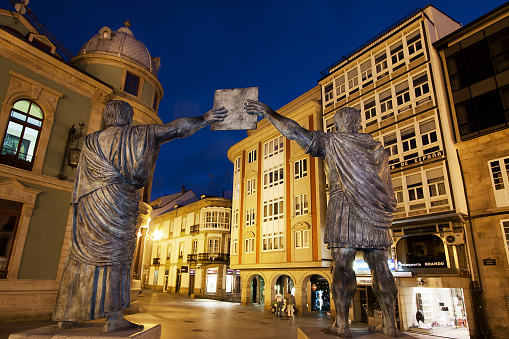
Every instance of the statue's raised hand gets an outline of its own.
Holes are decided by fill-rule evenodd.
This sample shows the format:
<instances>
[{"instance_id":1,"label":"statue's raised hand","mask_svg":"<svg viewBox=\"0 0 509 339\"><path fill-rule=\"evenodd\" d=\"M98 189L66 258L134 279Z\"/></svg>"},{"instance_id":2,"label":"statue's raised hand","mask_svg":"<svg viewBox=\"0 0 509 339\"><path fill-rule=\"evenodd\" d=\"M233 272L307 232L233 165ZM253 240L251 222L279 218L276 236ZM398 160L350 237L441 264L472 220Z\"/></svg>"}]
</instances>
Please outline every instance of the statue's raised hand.
<instances>
[{"instance_id":1,"label":"statue's raised hand","mask_svg":"<svg viewBox=\"0 0 509 339\"><path fill-rule=\"evenodd\" d=\"M273 111L267 104L257 101L249 99L248 98L245 104L245 109L248 114L251 114L256 115L263 118L267 112L273 112Z\"/></svg>"},{"instance_id":2,"label":"statue's raised hand","mask_svg":"<svg viewBox=\"0 0 509 339\"><path fill-rule=\"evenodd\" d=\"M214 108L206 112L203 117L209 126L211 123L224 121L223 120L228 116L228 111L223 107L219 108Z\"/></svg>"}]
</instances>

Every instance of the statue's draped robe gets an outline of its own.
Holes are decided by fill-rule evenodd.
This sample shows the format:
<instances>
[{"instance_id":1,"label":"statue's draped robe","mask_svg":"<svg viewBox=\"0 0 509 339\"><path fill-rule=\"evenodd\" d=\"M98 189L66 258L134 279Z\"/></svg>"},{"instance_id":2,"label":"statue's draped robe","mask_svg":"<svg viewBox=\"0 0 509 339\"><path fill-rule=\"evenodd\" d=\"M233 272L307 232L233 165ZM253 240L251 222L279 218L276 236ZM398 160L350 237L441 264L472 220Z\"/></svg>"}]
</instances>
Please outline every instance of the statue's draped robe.
<instances>
[{"instance_id":1,"label":"statue's draped robe","mask_svg":"<svg viewBox=\"0 0 509 339\"><path fill-rule=\"evenodd\" d=\"M391 245L391 238L389 232L397 202L394 195L388 164L388 157L380 142L374 141L369 134L359 133L326 133L314 130L312 142L306 151L313 156L325 158L329 188L329 200L327 209L324 241L330 249L334 247L368 249L388 249Z\"/></svg>"},{"instance_id":2,"label":"statue's draped robe","mask_svg":"<svg viewBox=\"0 0 509 339\"><path fill-rule=\"evenodd\" d=\"M72 198L73 220L70 252L64 270L53 317L54 321L73 321L90 320L105 317L108 312L118 312L130 306L130 270L137 239L137 221L140 197L138 189L146 186L158 154L159 147L155 142L155 125L127 127L112 127L89 135L85 140L79 164Z\"/></svg>"}]
</instances>

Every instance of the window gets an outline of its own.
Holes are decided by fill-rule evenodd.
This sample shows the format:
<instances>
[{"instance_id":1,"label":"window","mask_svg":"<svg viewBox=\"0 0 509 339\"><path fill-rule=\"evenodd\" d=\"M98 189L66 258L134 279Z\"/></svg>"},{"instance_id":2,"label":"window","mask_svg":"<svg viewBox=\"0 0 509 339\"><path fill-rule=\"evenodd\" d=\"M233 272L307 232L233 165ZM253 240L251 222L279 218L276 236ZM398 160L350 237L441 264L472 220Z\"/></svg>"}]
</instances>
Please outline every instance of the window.
<instances>
[{"instance_id":1,"label":"window","mask_svg":"<svg viewBox=\"0 0 509 339\"><path fill-rule=\"evenodd\" d=\"M196 239L192 241L192 246L191 253L193 254L197 254L198 252L198 240Z\"/></svg>"},{"instance_id":2,"label":"window","mask_svg":"<svg viewBox=\"0 0 509 339\"><path fill-rule=\"evenodd\" d=\"M183 258L184 254L184 247L185 243L184 242L180 242L179 245L179 251L178 258L181 259Z\"/></svg>"},{"instance_id":3,"label":"window","mask_svg":"<svg viewBox=\"0 0 509 339\"><path fill-rule=\"evenodd\" d=\"M421 140L423 148L427 146L437 142L438 141L436 128L434 119L428 121L422 122L419 125ZM425 150L424 153L426 153Z\"/></svg>"},{"instance_id":4,"label":"window","mask_svg":"<svg viewBox=\"0 0 509 339\"><path fill-rule=\"evenodd\" d=\"M491 174L491 179L495 197L496 206L498 207L509 206L509 157L505 157L489 161L488 163Z\"/></svg>"},{"instance_id":5,"label":"window","mask_svg":"<svg viewBox=\"0 0 509 339\"><path fill-rule=\"evenodd\" d=\"M377 75L378 80L388 74L386 70L387 70L388 66L387 61L387 56L385 51L384 51L379 54L375 56L375 67Z\"/></svg>"},{"instance_id":6,"label":"window","mask_svg":"<svg viewBox=\"0 0 509 339\"><path fill-rule=\"evenodd\" d=\"M264 158L266 159L274 156L282 152L283 152L284 146L284 137L280 136L264 144Z\"/></svg>"},{"instance_id":7,"label":"window","mask_svg":"<svg viewBox=\"0 0 509 339\"><path fill-rule=\"evenodd\" d=\"M202 228L206 228L208 229L213 228L218 229L216 228L230 229L230 211L225 209L219 208L206 208L202 213Z\"/></svg>"},{"instance_id":8,"label":"window","mask_svg":"<svg viewBox=\"0 0 509 339\"><path fill-rule=\"evenodd\" d=\"M326 127L325 128L326 133L333 132L334 126L333 117L329 117L331 118L326 119L325 124Z\"/></svg>"},{"instance_id":9,"label":"window","mask_svg":"<svg viewBox=\"0 0 509 339\"><path fill-rule=\"evenodd\" d=\"M446 194L445 181L442 167L437 169L431 170L426 172L427 181L429 193L430 197L434 197Z\"/></svg>"},{"instance_id":10,"label":"window","mask_svg":"<svg viewBox=\"0 0 509 339\"><path fill-rule=\"evenodd\" d=\"M256 190L256 178L250 178L252 179L248 179L246 183L246 194L249 195L255 194Z\"/></svg>"},{"instance_id":11,"label":"window","mask_svg":"<svg viewBox=\"0 0 509 339\"><path fill-rule=\"evenodd\" d=\"M239 199L240 197L240 182L238 181L236 181L233 186L234 191L233 194L233 198L235 199Z\"/></svg>"},{"instance_id":12,"label":"window","mask_svg":"<svg viewBox=\"0 0 509 339\"><path fill-rule=\"evenodd\" d=\"M185 232L186 231L187 221L187 217L183 216L185 217L182 217L181 228L181 232Z\"/></svg>"},{"instance_id":13,"label":"window","mask_svg":"<svg viewBox=\"0 0 509 339\"><path fill-rule=\"evenodd\" d=\"M124 87L124 91L135 96L138 96L139 87L140 83L140 78L137 76L127 71L125 81Z\"/></svg>"},{"instance_id":14,"label":"window","mask_svg":"<svg viewBox=\"0 0 509 339\"><path fill-rule=\"evenodd\" d=\"M304 158L304 159L299 160L294 163L294 177L295 179L299 179L307 176L307 159Z\"/></svg>"},{"instance_id":15,"label":"window","mask_svg":"<svg viewBox=\"0 0 509 339\"><path fill-rule=\"evenodd\" d=\"M283 199L281 196L280 198L272 199L265 202L264 203L264 213L263 220L264 222L281 219L283 218Z\"/></svg>"},{"instance_id":16,"label":"window","mask_svg":"<svg viewBox=\"0 0 509 339\"><path fill-rule=\"evenodd\" d=\"M8 271L9 263L12 254L14 242L16 235L23 205L22 203L5 200L0 199L0 235L1 233L0 242L0 279L6 279Z\"/></svg>"},{"instance_id":17,"label":"window","mask_svg":"<svg viewBox=\"0 0 509 339\"><path fill-rule=\"evenodd\" d=\"M417 31L407 36L407 45L408 53L410 57L413 57L413 55L422 50L422 44L420 36L420 31Z\"/></svg>"},{"instance_id":18,"label":"window","mask_svg":"<svg viewBox=\"0 0 509 339\"><path fill-rule=\"evenodd\" d=\"M308 207L307 194L303 194L295 196L295 216L299 216L303 215L308 214Z\"/></svg>"},{"instance_id":19,"label":"window","mask_svg":"<svg viewBox=\"0 0 509 339\"><path fill-rule=\"evenodd\" d=\"M248 154L248 163L251 163L256 161L257 159L257 151L256 149L251 151Z\"/></svg>"},{"instance_id":20,"label":"window","mask_svg":"<svg viewBox=\"0 0 509 339\"><path fill-rule=\"evenodd\" d=\"M239 210L234 210L233 213L232 223L232 227L233 229L237 229L239 224Z\"/></svg>"},{"instance_id":21,"label":"window","mask_svg":"<svg viewBox=\"0 0 509 339\"><path fill-rule=\"evenodd\" d=\"M218 238L209 238L208 241L208 253L219 253L220 245L220 239Z\"/></svg>"},{"instance_id":22,"label":"window","mask_svg":"<svg viewBox=\"0 0 509 339\"><path fill-rule=\"evenodd\" d=\"M503 234L504 245L506 252L506 254L509 262L509 220L501 220L502 236Z\"/></svg>"},{"instance_id":23,"label":"window","mask_svg":"<svg viewBox=\"0 0 509 339\"><path fill-rule=\"evenodd\" d=\"M169 236L173 236L174 230L174 222L173 219L170 223L169 232L168 236L171 237Z\"/></svg>"},{"instance_id":24,"label":"window","mask_svg":"<svg viewBox=\"0 0 509 339\"><path fill-rule=\"evenodd\" d=\"M309 230L301 230L295 232L295 240L294 238L295 244L295 248L305 248L309 247Z\"/></svg>"},{"instance_id":25,"label":"window","mask_svg":"<svg viewBox=\"0 0 509 339\"><path fill-rule=\"evenodd\" d=\"M255 208L248 208L250 209L246 209L246 226L256 225L255 224Z\"/></svg>"},{"instance_id":26,"label":"window","mask_svg":"<svg viewBox=\"0 0 509 339\"><path fill-rule=\"evenodd\" d=\"M502 72L508 69L509 65L509 54L507 53L509 49L508 41L509 33L509 29L505 27L505 29L494 34L488 38L488 42L490 49L491 55L493 58L493 63L495 67L495 72L498 73Z\"/></svg>"},{"instance_id":27,"label":"window","mask_svg":"<svg viewBox=\"0 0 509 339\"><path fill-rule=\"evenodd\" d=\"M413 78L413 82L414 92L416 100L416 105L419 105L423 103L431 100L431 99L428 95L428 100L423 100L421 97L428 93L429 93L429 87L427 73L425 72L421 74L420 74Z\"/></svg>"},{"instance_id":28,"label":"window","mask_svg":"<svg viewBox=\"0 0 509 339\"><path fill-rule=\"evenodd\" d=\"M157 111L158 106L159 102L159 97L157 93L155 93L153 101L152 108L153 110Z\"/></svg>"},{"instance_id":29,"label":"window","mask_svg":"<svg viewBox=\"0 0 509 339\"><path fill-rule=\"evenodd\" d=\"M389 158L389 164L396 163L394 162L399 162L397 137L396 133L394 133L384 136L383 141L384 139L384 146Z\"/></svg>"},{"instance_id":30,"label":"window","mask_svg":"<svg viewBox=\"0 0 509 339\"><path fill-rule=\"evenodd\" d=\"M234 173L236 173L240 172L241 164L241 157L239 157L235 159L234 164Z\"/></svg>"},{"instance_id":31,"label":"window","mask_svg":"<svg viewBox=\"0 0 509 339\"><path fill-rule=\"evenodd\" d=\"M263 234L262 237L262 250L264 251L283 250L284 248L284 237L283 232L276 232L274 233Z\"/></svg>"},{"instance_id":32,"label":"window","mask_svg":"<svg viewBox=\"0 0 509 339\"><path fill-rule=\"evenodd\" d=\"M167 248L166 260L169 261L171 260L172 245L170 243L169 245L168 243Z\"/></svg>"},{"instance_id":33,"label":"window","mask_svg":"<svg viewBox=\"0 0 509 339\"><path fill-rule=\"evenodd\" d=\"M422 199L424 199L423 185L422 182L421 173L416 173L418 174L411 175L407 177L406 176L407 185L407 189L410 202L411 201Z\"/></svg>"},{"instance_id":34,"label":"window","mask_svg":"<svg viewBox=\"0 0 509 339\"><path fill-rule=\"evenodd\" d=\"M390 51L392 64L394 66L401 62L404 58L403 45L402 41L399 41L399 42L390 47Z\"/></svg>"},{"instance_id":35,"label":"window","mask_svg":"<svg viewBox=\"0 0 509 339\"><path fill-rule=\"evenodd\" d=\"M401 130L401 139L403 148L403 152L407 152L417 148L415 129L414 126L410 126Z\"/></svg>"},{"instance_id":36,"label":"window","mask_svg":"<svg viewBox=\"0 0 509 339\"><path fill-rule=\"evenodd\" d=\"M333 98L333 83L331 82L324 86L324 96L325 102L331 101Z\"/></svg>"},{"instance_id":37,"label":"window","mask_svg":"<svg viewBox=\"0 0 509 339\"><path fill-rule=\"evenodd\" d=\"M24 169L31 170L33 164L34 156L43 121L43 113L39 106L28 100L22 100L15 102L11 111L7 128L0 153L0 162L7 165Z\"/></svg>"},{"instance_id":38,"label":"window","mask_svg":"<svg viewBox=\"0 0 509 339\"><path fill-rule=\"evenodd\" d=\"M402 179L400 178L396 179L395 179L392 181L393 185L393 189L395 194L395 198L396 198L398 204L400 204L404 203L403 190L402 183Z\"/></svg>"},{"instance_id":39,"label":"window","mask_svg":"<svg viewBox=\"0 0 509 339\"><path fill-rule=\"evenodd\" d=\"M376 106L375 99L374 97L364 101L364 112L366 124L366 128L374 123L368 124L368 121L374 118L376 118ZM373 122L376 123L376 120Z\"/></svg>"},{"instance_id":40,"label":"window","mask_svg":"<svg viewBox=\"0 0 509 339\"><path fill-rule=\"evenodd\" d=\"M358 86L358 72L357 68L354 68L347 73L348 79L348 87L350 91Z\"/></svg>"},{"instance_id":41,"label":"window","mask_svg":"<svg viewBox=\"0 0 509 339\"><path fill-rule=\"evenodd\" d=\"M363 85L364 86L365 86L372 82L372 75L371 60L368 60L360 65L361 74L361 78Z\"/></svg>"},{"instance_id":42,"label":"window","mask_svg":"<svg viewBox=\"0 0 509 339\"><path fill-rule=\"evenodd\" d=\"M382 121L386 119L394 116L393 110L392 95L391 89L389 89L379 94L379 98L380 104L381 119Z\"/></svg>"},{"instance_id":43,"label":"window","mask_svg":"<svg viewBox=\"0 0 509 339\"><path fill-rule=\"evenodd\" d=\"M245 253L254 253L254 238L249 238L251 239L245 239Z\"/></svg>"},{"instance_id":44,"label":"window","mask_svg":"<svg viewBox=\"0 0 509 339\"><path fill-rule=\"evenodd\" d=\"M282 184L283 184L284 180L284 170L283 163L279 165L268 169L264 171L264 189L265 189Z\"/></svg>"},{"instance_id":45,"label":"window","mask_svg":"<svg viewBox=\"0 0 509 339\"><path fill-rule=\"evenodd\" d=\"M399 106L403 105L406 103L410 101L410 95L408 81L404 81L404 82L399 84L395 86L396 99L398 107Z\"/></svg>"},{"instance_id":46,"label":"window","mask_svg":"<svg viewBox=\"0 0 509 339\"><path fill-rule=\"evenodd\" d=\"M234 238L236 239L233 239L232 247L231 250L231 254L237 254L238 252L238 239Z\"/></svg>"},{"instance_id":47,"label":"window","mask_svg":"<svg viewBox=\"0 0 509 339\"><path fill-rule=\"evenodd\" d=\"M338 100L341 99L340 96L344 95L345 91L346 93L345 82L345 77L346 76L342 75L341 76L335 79L336 93L337 98L338 96Z\"/></svg>"}]
</instances>

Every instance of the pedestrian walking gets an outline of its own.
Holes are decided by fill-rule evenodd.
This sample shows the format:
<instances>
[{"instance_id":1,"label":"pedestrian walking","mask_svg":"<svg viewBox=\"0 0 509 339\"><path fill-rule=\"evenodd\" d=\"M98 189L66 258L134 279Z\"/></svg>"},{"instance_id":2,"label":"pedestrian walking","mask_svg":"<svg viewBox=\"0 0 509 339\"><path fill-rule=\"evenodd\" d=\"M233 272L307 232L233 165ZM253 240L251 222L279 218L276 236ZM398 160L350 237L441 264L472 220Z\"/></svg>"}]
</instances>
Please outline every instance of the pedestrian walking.
<instances>
[{"instance_id":1,"label":"pedestrian walking","mask_svg":"<svg viewBox=\"0 0 509 339\"><path fill-rule=\"evenodd\" d=\"M281 293L277 293L275 298L276 300L276 314L278 317L282 317L283 301L283 296Z\"/></svg>"}]
</instances>

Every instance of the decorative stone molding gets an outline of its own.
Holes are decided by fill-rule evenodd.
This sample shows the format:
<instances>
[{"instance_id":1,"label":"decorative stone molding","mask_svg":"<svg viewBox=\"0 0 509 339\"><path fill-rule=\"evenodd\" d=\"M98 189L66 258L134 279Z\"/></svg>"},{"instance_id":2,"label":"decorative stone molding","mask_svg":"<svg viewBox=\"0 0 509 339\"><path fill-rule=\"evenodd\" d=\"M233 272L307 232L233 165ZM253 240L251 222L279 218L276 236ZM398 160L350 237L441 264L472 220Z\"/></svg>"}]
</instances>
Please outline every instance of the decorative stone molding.
<instances>
[{"instance_id":1,"label":"decorative stone molding","mask_svg":"<svg viewBox=\"0 0 509 339\"><path fill-rule=\"evenodd\" d=\"M245 233L244 231L243 238L246 239L255 238L256 234L252 231L246 231Z\"/></svg>"},{"instance_id":2,"label":"decorative stone molding","mask_svg":"<svg viewBox=\"0 0 509 339\"><path fill-rule=\"evenodd\" d=\"M18 202L23 204L23 206L15 238L12 245L13 249L9 263L7 279L17 279L19 268L30 221L35 204L36 198L40 191L23 186L21 183L14 179L8 179L6 180L0 181L0 199L8 200Z\"/></svg>"},{"instance_id":3,"label":"decorative stone molding","mask_svg":"<svg viewBox=\"0 0 509 339\"><path fill-rule=\"evenodd\" d=\"M292 230L296 231L301 230L308 230L312 227L311 226L309 223L305 222L298 222L292 226Z\"/></svg>"},{"instance_id":4,"label":"decorative stone molding","mask_svg":"<svg viewBox=\"0 0 509 339\"><path fill-rule=\"evenodd\" d=\"M15 102L22 99L31 99L41 108L44 114L44 119L39 138L33 164L32 172L41 173L44 162L55 114L58 101L63 95L63 94L54 90L31 79L14 71L10 70L9 73L11 80L0 113L0 126L7 126L11 110ZM0 142L4 139L6 129L0 129Z\"/></svg>"}]
</instances>

